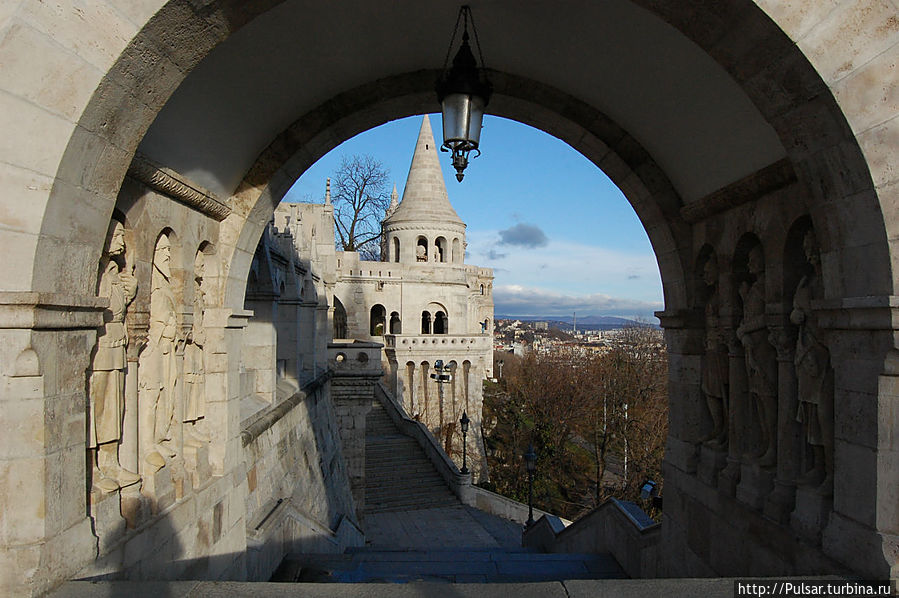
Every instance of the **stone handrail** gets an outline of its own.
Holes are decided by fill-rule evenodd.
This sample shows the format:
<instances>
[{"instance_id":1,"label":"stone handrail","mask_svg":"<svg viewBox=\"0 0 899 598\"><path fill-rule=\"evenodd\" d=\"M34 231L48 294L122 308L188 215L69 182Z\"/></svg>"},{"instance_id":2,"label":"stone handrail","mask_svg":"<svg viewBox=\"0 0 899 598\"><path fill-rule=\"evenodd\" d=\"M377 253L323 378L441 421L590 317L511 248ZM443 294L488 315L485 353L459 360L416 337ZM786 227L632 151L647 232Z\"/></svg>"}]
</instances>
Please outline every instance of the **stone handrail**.
<instances>
[{"instance_id":1,"label":"stone handrail","mask_svg":"<svg viewBox=\"0 0 899 598\"><path fill-rule=\"evenodd\" d=\"M376 399L381 403L392 420L403 434L415 439L423 449L429 459L447 483L453 493L465 504L474 504L471 481L471 474L462 474L453 462L440 447L425 425L408 417L405 411L382 382L378 382L375 392Z\"/></svg>"},{"instance_id":2,"label":"stone handrail","mask_svg":"<svg viewBox=\"0 0 899 598\"><path fill-rule=\"evenodd\" d=\"M524 531L522 545L556 553L611 553L627 574L633 578L652 576L657 569L658 545L661 538L661 524L648 517L636 503L611 498L585 515L566 527L546 516L540 518L535 525Z\"/></svg>"},{"instance_id":3,"label":"stone handrail","mask_svg":"<svg viewBox=\"0 0 899 598\"><path fill-rule=\"evenodd\" d=\"M529 516L529 510L527 505L509 498L476 486L472 486L471 493L473 500L469 505L483 511L518 523L525 524ZM562 530L572 522L535 508L533 512L536 519L544 516L553 517L562 524Z\"/></svg>"}]
</instances>

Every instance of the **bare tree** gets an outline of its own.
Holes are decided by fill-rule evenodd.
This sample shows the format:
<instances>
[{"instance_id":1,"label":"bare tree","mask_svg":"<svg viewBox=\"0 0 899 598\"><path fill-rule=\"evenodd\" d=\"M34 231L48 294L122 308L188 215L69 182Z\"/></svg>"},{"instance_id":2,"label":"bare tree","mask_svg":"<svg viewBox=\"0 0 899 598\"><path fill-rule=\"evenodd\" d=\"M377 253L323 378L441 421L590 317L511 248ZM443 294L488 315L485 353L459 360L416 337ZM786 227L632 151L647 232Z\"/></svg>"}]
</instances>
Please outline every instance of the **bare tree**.
<instances>
[{"instance_id":1,"label":"bare tree","mask_svg":"<svg viewBox=\"0 0 899 598\"><path fill-rule=\"evenodd\" d=\"M389 172L380 161L368 155L356 155L348 158L344 156L333 178L332 197L335 212L336 244L339 249L358 252L367 260L378 260L380 251L379 242L381 231L381 221L389 204L390 196L388 186Z\"/></svg>"}]
</instances>

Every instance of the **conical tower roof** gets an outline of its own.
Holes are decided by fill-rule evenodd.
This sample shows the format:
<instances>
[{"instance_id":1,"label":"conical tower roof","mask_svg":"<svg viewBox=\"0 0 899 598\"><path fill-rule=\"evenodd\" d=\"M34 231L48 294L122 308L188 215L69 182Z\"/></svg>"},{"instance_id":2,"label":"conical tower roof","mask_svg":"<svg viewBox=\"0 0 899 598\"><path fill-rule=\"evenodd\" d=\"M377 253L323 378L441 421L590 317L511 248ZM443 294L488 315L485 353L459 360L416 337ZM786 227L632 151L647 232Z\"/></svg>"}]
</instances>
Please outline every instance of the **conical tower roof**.
<instances>
[{"instance_id":1,"label":"conical tower roof","mask_svg":"<svg viewBox=\"0 0 899 598\"><path fill-rule=\"evenodd\" d=\"M450 203L438 157L438 149L433 136L428 116L424 115L402 200L394 212L385 220L385 224L405 222L439 223L464 225Z\"/></svg>"}]
</instances>

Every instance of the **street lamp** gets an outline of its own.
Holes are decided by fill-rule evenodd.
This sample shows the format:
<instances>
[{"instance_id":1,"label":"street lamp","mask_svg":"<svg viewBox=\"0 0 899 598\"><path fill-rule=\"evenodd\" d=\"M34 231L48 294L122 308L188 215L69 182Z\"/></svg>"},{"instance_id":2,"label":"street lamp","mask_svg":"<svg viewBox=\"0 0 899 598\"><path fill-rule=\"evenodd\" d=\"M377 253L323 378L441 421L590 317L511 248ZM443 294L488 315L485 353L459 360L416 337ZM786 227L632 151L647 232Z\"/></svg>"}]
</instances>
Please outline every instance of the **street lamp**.
<instances>
[{"instance_id":1,"label":"street lamp","mask_svg":"<svg viewBox=\"0 0 899 598\"><path fill-rule=\"evenodd\" d=\"M524 456L527 471L529 479L529 494L528 498L529 516L526 525L526 529L532 526L535 522L533 515L533 484L536 471L536 461L537 457L532 444L529 444L528 449Z\"/></svg>"},{"instance_id":2,"label":"street lamp","mask_svg":"<svg viewBox=\"0 0 899 598\"><path fill-rule=\"evenodd\" d=\"M480 154L478 147L483 116L493 88L486 77L482 52L470 7L464 4L460 9L445 60L443 71L437 81L436 90L438 99L442 106L443 136L445 140L440 150L451 152L453 165L457 172L456 177L460 183L463 179L463 172L468 164L468 158L471 151L477 152L473 158ZM448 69L448 62L459 27L460 22L464 24L461 45L453 60L452 67ZM468 24L470 19L481 64L480 68L469 44Z\"/></svg>"},{"instance_id":3,"label":"street lamp","mask_svg":"<svg viewBox=\"0 0 899 598\"><path fill-rule=\"evenodd\" d=\"M467 433L469 426L470 420L464 410L460 421L463 438L463 465L461 471L462 474L470 473L467 467Z\"/></svg>"}]
</instances>

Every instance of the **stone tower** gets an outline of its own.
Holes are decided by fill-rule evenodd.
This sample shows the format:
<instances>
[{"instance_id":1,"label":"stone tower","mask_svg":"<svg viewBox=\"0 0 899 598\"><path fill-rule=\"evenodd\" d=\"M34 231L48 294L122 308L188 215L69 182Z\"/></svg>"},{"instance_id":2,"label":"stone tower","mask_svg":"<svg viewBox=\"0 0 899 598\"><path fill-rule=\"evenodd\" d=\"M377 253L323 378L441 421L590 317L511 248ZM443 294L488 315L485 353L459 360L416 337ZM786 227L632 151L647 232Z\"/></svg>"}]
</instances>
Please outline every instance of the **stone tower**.
<instances>
[{"instance_id":1,"label":"stone tower","mask_svg":"<svg viewBox=\"0 0 899 598\"><path fill-rule=\"evenodd\" d=\"M401 203L395 209L392 202L383 226L387 250L383 261L402 263L434 262L462 264L464 260L465 232L466 227L450 203L438 158L437 146L434 140L428 115L423 118Z\"/></svg>"}]
</instances>

